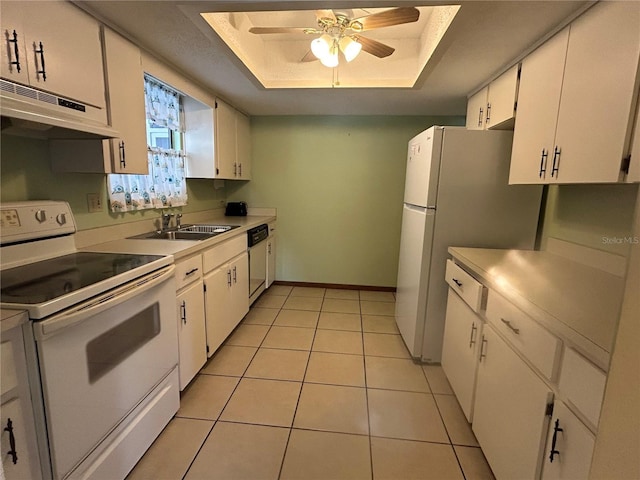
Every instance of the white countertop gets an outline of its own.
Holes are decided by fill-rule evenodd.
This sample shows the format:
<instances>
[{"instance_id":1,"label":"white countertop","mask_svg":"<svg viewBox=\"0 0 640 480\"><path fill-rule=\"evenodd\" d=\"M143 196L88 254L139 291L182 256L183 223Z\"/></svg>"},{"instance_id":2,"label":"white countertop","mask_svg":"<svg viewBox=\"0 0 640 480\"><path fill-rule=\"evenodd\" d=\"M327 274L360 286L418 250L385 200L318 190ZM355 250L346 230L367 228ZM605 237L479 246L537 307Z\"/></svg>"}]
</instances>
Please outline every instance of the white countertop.
<instances>
[{"instance_id":1,"label":"white countertop","mask_svg":"<svg viewBox=\"0 0 640 480\"><path fill-rule=\"evenodd\" d=\"M230 225L239 225L240 227L204 240L195 241L191 240L136 239L125 238L89 245L79 249L84 251L130 253L138 254L171 255L177 260L194 254L239 235L246 235L247 230L259 225L276 221L276 215L251 215L240 217L216 216L214 215L206 220L197 222L201 224Z\"/></svg>"},{"instance_id":2,"label":"white countertop","mask_svg":"<svg viewBox=\"0 0 640 480\"><path fill-rule=\"evenodd\" d=\"M502 295L561 338L569 345L580 351L603 369L607 370L612 346L614 342L624 289L624 279L620 277L549 252L542 251L508 250L450 247L449 252L456 262L464 266L482 282Z\"/></svg>"},{"instance_id":3,"label":"white countertop","mask_svg":"<svg viewBox=\"0 0 640 480\"><path fill-rule=\"evenodd\" d=\"M0 331L3 332L7 331L29 320L26 310L17 310L2 308L0 311Z\"/></svg>"}]
</instances>

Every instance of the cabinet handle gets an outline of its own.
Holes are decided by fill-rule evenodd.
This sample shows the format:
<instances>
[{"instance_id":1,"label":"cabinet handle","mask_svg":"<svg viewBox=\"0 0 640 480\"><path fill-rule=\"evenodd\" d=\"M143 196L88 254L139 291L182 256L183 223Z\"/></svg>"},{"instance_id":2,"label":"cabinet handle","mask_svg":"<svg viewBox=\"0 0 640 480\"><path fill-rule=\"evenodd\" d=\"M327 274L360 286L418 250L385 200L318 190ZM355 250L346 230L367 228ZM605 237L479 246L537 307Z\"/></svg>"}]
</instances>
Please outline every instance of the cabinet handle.
<instances>
[{"instance_id":1,"label":"cabinet handle","mask_svg":"<svg viewBox=\"0 0 640 480\"><path fill-rule=\"evenodd\" d=\"M472 323L470 338L469 344L469 348L470 348L476 343L475 334L477 330L477 327L475 326L475 322Z\"/></svg>"},{"instance_id":2,"label":"cabinet handle","mask_svg":"<svg viewBox=\"0 0 640 480\"><path fill-rule=\"evenodd\" d=\"M190 270L185 273L185 277L186 275L187 277L193 274L199 270L198 268L194 268Z\"/></svg>"},{"instance_id":3,"label":"cabinet handle","mask_svg":"<svg viewBox=\"0 0 640 480\"><path fill-rule=\"evenodd\" d=\"M236 283L237 283L237 268L235 265L233 268L233 282Z\"/></svg>"},{"instance_id":4,"label":"cabinet handle","mask_svg":"<svg viewBox=\"0 0 640 480\"><path fill-rule=\"evenodd\" d=\"M231 272L230 268L227 272L227 282L229 287L233 286L232 285L232 281Z\"/></svg>"},{"instance_id":5,"label":"cabinet handle","mask_svg":"<svg viewBox=\"0 0 640 480\"><path fill-rule=\"evenodd\" d=\"M10 66L15 64L16 68L16 72L20 73L21 69L19 58L19 52L17 34L15 30L14 29L12 35L13 39L8 39L8 42L14 44L14 52L15 60L9 62ZM9 60L11 60L10 57Z\"/></svg>"},{"instance_id":6,"label":"cabinet handle","mask_svg":"<svg viewBox=\"0 0 640 480\"><path fill-rule=\"evenodd\" d=\"M503 318L500 318L501 321L512 331L517 335L519 334L520 330L520 329L513 326L512 326L510 321Z\"/></svg>"},{"instance_id":7,"label":"cabinet handle","mask_svg":"<svg viewBox=\"0 0 640 480\"><path fill-rule=\"evenodd\" d=\"M18 459L15 442L15 436L14 434L13 423L10 417L7 420L7 426L3 429L9 433L9 437L10 449L6 454L11 455L13 464L17 464Z\"/></svg>"},{"instance_id":8,"label":"cabinet handle","mask_svg":"<svg viewBox=\"0 0 640 480\"><path fill-rule=\"evenodd\" d=\"M187 302L183 300L180 307L180 317L183 323L186 324L187 322L186 303Z\"/></svg>"},{"instance_id":9,"label":"cabinet handle","mask_svg":"<svg viewBox=\"0 0 640 480\"><path fill-rule=\"evenodd\" d=\"M234 162L234 176L237 176L237 164L238 163Z\"/></svg>"},{"instance_id":10,"label":"cabinet handle","mask_svg":"<svg viewBox=\"0 0 640 480\"><path fill-rule=\"evenodd\" d=\"M560 450L559 452L556 448L557 436L558 432L563 432L563 429L559 427L559 419L556 419L554 429L554 433L552 438L552 442L550 454L549 459L551 464L553 462L555 454L556 455L560 455Z\"/></svg>"},{"instance_id":11,"label":"cabinet handle","mask_svg":"<svg viewBox=\"0 0 640 480\"><path fill-rule=\"evenodd\" d=\"M544 177L546 173L546 163L548 156L548 152L543 148L542 150L541 157L539 175L540 179Z\"/></svg>"},{"instance_id":12,"label":"cabinet handle","mask_svg":"<svg viewBox=\"0 0 640 480\"><path fill-rule=\"evenodd\" d=\"M487 103L487 107L485 120L485 124L489 126L490 120L491 103Z\"/></svg>"},{"instance_id":13,"label":"cabinet handle","mask_svg":"<svg viewBox=\"0 0 640 480\"><path fill-rule=\"evenodd\" d=\"M482 337L482 338L480 350L479 362L481 362L483 358L486 358L485 345L489 344L484 334Z\"/></svg>"},{"instance_id":14,"label":"cabinet handle","mask_svg":"<svg viewBox=\"0 0 640 480\"><path fill-rule=\"evenodd\" d=\"M42 42L39 42L39 50L37 49L36 48L35 53L40 55L41 70L36 70L36 73L42 75L43 82L44 81L46 81L46 72L45 65L44 50Z\"/></svg>"},{"instance_id":15,"label":"cabinet handle","mask_svg":"<svg viewBox=\"0 0 640 480\"><path fill-rule=\"evenodd\" d=\"M124 141L120 141L122 142L119 142L119 159L120 165L122 168L126 168L126 160L125 145Z\"/></svg>"},{"instance_id":16,"label":"cabinet handle","mask_svg":"<svg viewBox=\"0 0 640 480\"><path fill-rule=\"evenodd\" d=\"M452 278L452 280L457 286L461 288L463 284L463 282L461 282L455 278Z\"/></svg>"},{"instance_id":17,"label":"cabinet handle","mask_svg":"<svg viewBox=\"0 0 640 480\"><path fill-rule=\"evenodd\" d=\"M559 169L560 158L561 150L556 146L554 149L553 163L552 168L551 176L554 177L554 175Z\"/></svg>"},{"instance_id":18,"label":"cabinet handle","mask_svg":"<svg viewBox=\"0 0 640 480\"><path fill-rule=\"evenodd\" d=\"M272 251L272 245L269 241L268 246L268 254L271 255Z\"/></svg>"},{"instance_id":19,"label":"cabinet handle","mask_svg":"<svg viewBox=\"0 0 640 480\"><path fill-rule=\"evenodd\" d=\"M482 120L483 112L483 108L480 108L479 111L478 123L478 127L482 127Z\"/></svg>"},{"instance_id":20,"label":"cabinet handle","mask_svg":"<svg viewBox=\"0 0 640 480\"><path fill-rule=\"evenodd\" d=\"M238 166L239 176L242 177L242 163L239 163Z\"/></svg>"}]
</instances>

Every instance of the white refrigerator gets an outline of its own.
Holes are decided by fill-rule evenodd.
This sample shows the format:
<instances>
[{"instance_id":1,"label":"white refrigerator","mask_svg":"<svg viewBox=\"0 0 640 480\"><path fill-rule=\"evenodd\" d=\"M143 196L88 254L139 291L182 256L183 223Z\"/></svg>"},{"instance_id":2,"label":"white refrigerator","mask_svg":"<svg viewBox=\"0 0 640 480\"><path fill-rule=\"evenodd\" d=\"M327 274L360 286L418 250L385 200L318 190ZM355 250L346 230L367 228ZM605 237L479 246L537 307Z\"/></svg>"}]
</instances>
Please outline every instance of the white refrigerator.
<instances>
[{"instance_id":1,"label":"white refrigerator","mask_svg":"<svg viewBox=\"0 0 640 480\"><path fill-rule=\"evenodd\" d=\"M403 339L413 357L427 363L439 363L441 358L447 295L447 285L444 279L448 246L532 249L535 244L541 200L542 187L534 185L508 185L509 166L513 133L509 131L478 131L457 127L433 126L409 141L399 259L395 319Z\"/></svg>"}]
</instances>

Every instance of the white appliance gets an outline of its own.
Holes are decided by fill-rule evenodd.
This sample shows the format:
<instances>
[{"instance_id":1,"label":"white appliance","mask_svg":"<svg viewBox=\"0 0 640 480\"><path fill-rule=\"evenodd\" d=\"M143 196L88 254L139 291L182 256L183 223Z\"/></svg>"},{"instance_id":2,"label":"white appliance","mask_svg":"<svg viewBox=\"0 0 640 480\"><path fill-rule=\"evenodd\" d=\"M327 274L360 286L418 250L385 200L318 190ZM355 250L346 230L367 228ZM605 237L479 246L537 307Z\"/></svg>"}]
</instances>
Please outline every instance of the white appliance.
<instances>
[{"instance_id":1,"label":"white appliance","mask_svg":"<svg viewBox=\"0 0 640 480\"><path fill-rule=\"evenodd\" d=\"M439 363L441 359L447 291L447 285L444 280L448 246L532 249L535 244L542 190L542 186L528 185L508 186L509 165L513 133L508 131L474 131L459 127L433 126L409 141L398 273L395 319L403 339L413 357L429 363Z\"/></svg>"},{"instance_id":2,"label":"white appliance","mask_svg":"<svg viewBox=\"0 0 640 480\"><path fill-rule=\"evenodd\" d=\"M1 307L28 311L32 326L27 360L35 414L43 478L66 479L123 479L179 408L177 333L174 269L171 256L106 253L76 251L74 239L75 225L69 205L64 202L2 203L0 216L1 224Z\"/></svg>"}]
</instances>

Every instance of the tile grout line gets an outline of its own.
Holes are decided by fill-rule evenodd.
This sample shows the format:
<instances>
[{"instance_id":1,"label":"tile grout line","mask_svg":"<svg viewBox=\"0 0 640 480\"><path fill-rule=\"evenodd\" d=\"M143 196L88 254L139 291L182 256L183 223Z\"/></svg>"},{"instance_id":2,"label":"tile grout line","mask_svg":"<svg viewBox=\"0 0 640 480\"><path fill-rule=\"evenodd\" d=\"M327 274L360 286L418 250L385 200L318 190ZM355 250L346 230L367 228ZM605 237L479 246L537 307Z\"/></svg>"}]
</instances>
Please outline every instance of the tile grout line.
<instances>
[{"instance_id":1,"label":"tile grout line","mask_svg":"<svg viewBox=\"0 0 640 480\"><path fill-rule=\"evenodd\" d=\"M360 322L361 326L361 335L363 354L363 361L365 392L366 407L367 411L368 433L371 478L373 480L374 478L374 473L373 456L372 445L371 424L369 402L368 392L367 371L367 365L365 345L364 330L364 323L362 317L362 309L361 305L360 294L359 295Z\"/></svg>"}]
</instances>

